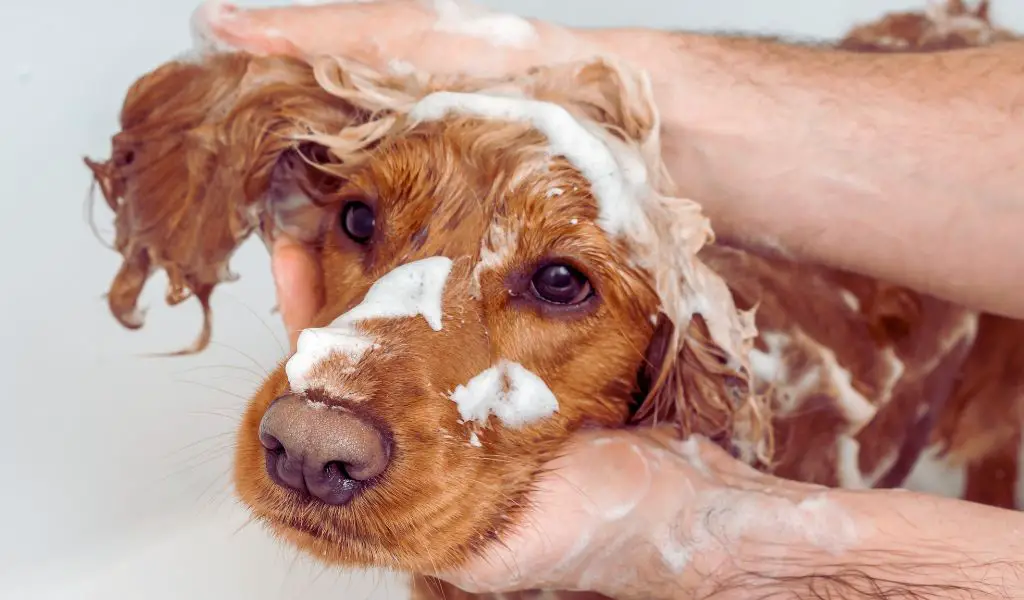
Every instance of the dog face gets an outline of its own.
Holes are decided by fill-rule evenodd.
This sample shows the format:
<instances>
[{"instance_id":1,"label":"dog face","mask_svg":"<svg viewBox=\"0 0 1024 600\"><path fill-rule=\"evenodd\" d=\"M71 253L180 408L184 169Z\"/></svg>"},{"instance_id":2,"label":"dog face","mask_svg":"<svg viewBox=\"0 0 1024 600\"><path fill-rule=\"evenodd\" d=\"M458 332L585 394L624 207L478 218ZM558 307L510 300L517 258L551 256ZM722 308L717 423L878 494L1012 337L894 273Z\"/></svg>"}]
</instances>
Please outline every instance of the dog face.
<instances>
[{"instance_id":1,"label":"dog face","mask_svg":"<svg viewBox=\"0 0 1024 600\"><path fill-rule=\"evenodd\" d=\"M640 367L653 332L659 301L647 275L629 265L625 251L602 231L590 183L564 159L547 160L545 140L528 126L458 118L424 125L381 143L360 166L348 170L324 210L327 219L322 252L326 303L317 328L302 333L296 354L266 384L248 408L239 434L236 477L242 499L277 530L316 555L348 564L388 565L421 572L454 562L515 521L542 463L556 454L570 432L584 426L615 427L628 421ZM333 446L349 429L344 420L358 421L346 450L321 448L311 432L322 428ZM308 462L323 453L321 461L347 464L323 484ZM285 471L305 454L304 477L288 480ZM334 420L321 420L321 412L345 414Z\"/></svg>"},{"instance_id":2,"label":"dog face","mask_svg":"<svg viewBox=\"0 0 1024 600\"><path fill-rule=\"evenodd\" d=\"M658 351L661 303L654 272L643 266L629 237L615 235L637 217L642 230L647 216L608 205L608 196L622 190L625 177L601 179L602 167L625 171L629 157L616 156L617 139L553 103L494 95L435 93L414 104L407 117L433 102L447 100L453 108L475 105L476 114L445 113L425 122L401 116L364 155L328 169L338 180L313 201L323 208L321 262L325 278L325 306L315 327L302 332L295 353L250 404L239 437L235 479L242 498L278 532L320 558L345 564L395 567L416 572L451 567L516 524L543 463L555 457L572 432L585 426L615 427L627 424L644 398L644 376ZM510 116L520 109L519 118L482 118L478 112ZM617 202L635 202L627 196L613 196Z\"/></svg>"},{"instance_id":3,"label":"dog face","mask_svg":"<svg viewBox=\"0 0 1024 600\"><path fill-rule=\"evenodd\" d=\"M162 112L151 109L156 94L129 94L121 139L142 148L146 132L162 126L158 139L184 149L173 161L162 154L126 167L115 162L91 163L109 201L119 213L119 247L126 256L160 257L167 270L203 274L210 291L235 245L251 231L269 240L284 230L316 250L324 277L324 307L291 356L265 381L247 408L238 434L234 478L241 499L274 531L325 562L426 572L453 567L516 525L543 464L556 456L572 432L584 427L615 427L657 419L677 422L683 432L702 432L732 447L761 449L768 416L747 383L744 346L754 334L723 283L695 257L711 234L695 203L672 196L657 145L657 118L644 80L602 61L549 68L495 82L394 80L331 60L313 66L217 56L201 64L215 80L223 69L240 83L216 98L162 97ZM187 200L174 229L152 218L181 197ZM154 90L190 66L168 66L137 86ZM156 184L156 174L182 182L174 198ZM168 126L164 115L184 112L194 117ZM139 289L152 267L137 271Z\"/></svg>"}]
</instances>

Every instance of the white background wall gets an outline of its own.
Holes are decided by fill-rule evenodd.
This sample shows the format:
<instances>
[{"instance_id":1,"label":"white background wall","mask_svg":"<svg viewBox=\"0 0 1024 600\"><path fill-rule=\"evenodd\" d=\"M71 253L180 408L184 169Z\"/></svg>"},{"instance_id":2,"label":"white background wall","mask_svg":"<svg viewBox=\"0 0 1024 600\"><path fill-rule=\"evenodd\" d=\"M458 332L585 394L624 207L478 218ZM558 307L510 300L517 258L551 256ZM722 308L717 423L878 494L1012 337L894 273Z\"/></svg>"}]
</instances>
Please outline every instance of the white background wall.
<instances>
[{"instance_id":1,"label":"white background wall","mask_svg":"<svg viewBox=\"0 0 1024 600\"><path fill-rule=\"evenodd\" d=\"M137 334L120 328L109 314L102 296L121 259L93 238L82 210L90 178L80 156L106 157L124 92L135 78L190 46L188 20L197 0L1 0L0 55L8 57L0 67L0 175L8 190L3 201L9 218L0 239L3 291L0 295L0 380L6 383L0 407L0 598L45 598L275 600L289 598L402 598L401 586L386 578L351 578L295 562L295 553L272 543L256 525L234 532L245 519L233 506L227 476L235 417L262 372L283 356L283 332L275 317L267 255L255 240L243 246L233 264L242 281L220 287L214 297L215 346L196 358L141 358L142 353L174 350L189 344L199 327L199 310L190 303L172 310L163 305L163 274L149 284L142 305L151 306L148 325ZM873 18L887 10L919 7L925 0L628 0L491 0L487 5L580 26L642 25L669 28L746 30L811 37L836 37L854 22ZM1024 1L996 0L996 18L1024 31ZM103 232L110 236L109 214L101 200L95 211Z\"/></svg>"}]
</instances>

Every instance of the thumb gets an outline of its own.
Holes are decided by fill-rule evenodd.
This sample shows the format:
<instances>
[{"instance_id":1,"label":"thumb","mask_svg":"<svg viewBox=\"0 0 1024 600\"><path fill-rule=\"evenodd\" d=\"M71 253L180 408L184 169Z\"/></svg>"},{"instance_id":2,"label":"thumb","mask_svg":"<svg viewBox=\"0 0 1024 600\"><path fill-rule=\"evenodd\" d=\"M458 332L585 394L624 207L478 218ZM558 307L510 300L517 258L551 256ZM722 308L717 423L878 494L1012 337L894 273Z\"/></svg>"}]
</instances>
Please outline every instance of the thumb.
<instances>
[{"instance_id":1,"label":"thumb","mask_svg":"<svg viewBox=\"0 0 1024 600\"><path fill-rule=\"evenodd\" d=\"M278 304L289 339L290 347L294 350L299 332L312 324L322 304L322 285L319 264L312 252L302 244L284 235L275 240L272 249L272 271L274 279Z\"/></svg>"},{"instance_id":2,"label":"thumb","mask_svg":"<svg viewBox=\"0 0 1024 600\"><path fill-rule=\"evenodd\" d=\"M218 0L206 0L194 13L194 27L212 42L257 55L280 55L301 56L301 52L293 42L295 30L322 17L321 12L334 16L330 8L297 6L282 8L248 9Z\"/></svg>"}]
</instances>

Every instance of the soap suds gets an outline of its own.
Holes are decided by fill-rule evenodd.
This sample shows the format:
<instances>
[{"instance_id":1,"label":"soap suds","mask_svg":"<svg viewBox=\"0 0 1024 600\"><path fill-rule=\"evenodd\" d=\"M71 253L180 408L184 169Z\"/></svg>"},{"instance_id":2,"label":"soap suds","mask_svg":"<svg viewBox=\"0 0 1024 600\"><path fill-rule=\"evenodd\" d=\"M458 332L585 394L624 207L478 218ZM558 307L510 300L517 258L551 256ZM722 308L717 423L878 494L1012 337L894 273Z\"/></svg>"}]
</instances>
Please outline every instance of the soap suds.
<instances>
[{"instance_id":1,"label":"soap suds","mask_svg":"<svg viewBox=\"0 0 1024 600\"><path fill-rule=\"evenodd\" d=\"M765 331L760 336L768 348L766 352L753 348L749 353L749 360L752 371L759 383L773 384L782 380L787 373L783 356L784 349L788 344L788 337L778 333Z\"/></svg>"},{"instance_id":2,"label":"soap suds","mask_svg":"<svg viewBox=\"0 0 1024 600\"><path fill-rule=\"evenodd\" d=\"M433 5L438 17L434 30L459 34L486 40L496 46L507 46L522 47L537 39L536 31L526 19L515 15L508 14L492 13L482 8L457 0L434 0Z\"/></svg>"},{"instance_id":3,"label":"soap suds","mask_svg":"<svg viewBox=\"0 0 1024 600\"><path fill-rule=\"evenodd\" d=\"M351 364L358 362L366 351L373 347L374 342L356 328L358 322L373 319L423 317L434 332L442 329L442 300L444 288L452 265L451 258L437 256L404 264L394 269L377 280L366 293L361 303L323 328L311 328L303 330L298 337L296 350L285 366L285 371L293 391L300 392L309 386L308 375L314 366L333 355L341 355Z\"/></svg>"},{"instance_id":4,"label":"soap suds","mask_svg":"<svg viewBox=\"0 0 1024 600\"><path fill-rule=\"evenodd\" d=\"M940 445L933 445L923 451L905 480L902 487L913 491L926 493L951 498L962 498L966 487L966 468L952 463L941 455Z\"/></svg>"},{"instance_id":5,"label":"soap suds","mask_svg":"<svg viewBox=\"0 0 1024 600\"><path fill-rule=\"evenodd\" d=\"M847 289L840 289L840 294L845 304L854 312L859 312L861 307L860 301L857 296Z\"/></svg>"},{"instance_id":6,"label":"soap suds","mask_svg":"<svg viewBox=\"0 0 1024 600\"><path fill-rule=\"evenodd\" d=\"M860 445L856 439L848 435L841 435L836 440L836 474L840 486L847 489L866 489L870 487L859 467Z\"/></svg>"},{"instance_id":7,"label":"soap suds","mask_svg":"<svg viewBox=\"0 0 1024 600\"><path fill-rule=\"evenodd\" d=\"M433 331L440 331L442 327L442 299L444 288L452 266L452 260L441 255L405 264L394 269L376 281L366 294L362 302L351 310L334 321L330 327L371 319L423 316Z\"/></svg>"},{"instance_id":8,"label":"soap suds","mask_svg":"<svg viewBox=\"0 0 1024 600\"><path fill-rule=\"evenodd\" d=\"M472 432L470 435L469 442L470 446L480 448L482 445L476 432Z\"/></svg>"},{"instance_id":9,"label":"soap suds","mask_svg":"<svg viewBox=\"0 0 1024 600\"><path fill-rule=\"evenodd\" d=\"M840 366L834 351L818 344L826 371L830 377L837 393L836 400L845 417L850 423L854 430L858 430L873 419L877 411L877 407L870 402L866 397L855 389L852 384L852 375L848 370Z\"/></svg>"},{"instance_id":10,"label":"soap suds","mask_svg":"<svg viewBox=\"0 0 1024 600\"><path fill-rule=\"evenodd\" d=\"M558 403L554 394L538 376L519 364L502 359L498 363L475 376L464 385L458 385L449 397L457 405L462 421L486 425L490 415L494 415L506 426L516 428L524 426L550 416L558 411Z\"/></svg>"},{"instance_id":11,"label":"soap suds","mask_svg":"<svg viewBox=\"0 0 1024 600\"><path fill-rule=\"evenodd\" d=\"M890 400L897 385L900 381L905 371L905 364L897 355L893 347L889 347L882 353L889 367L889 375L884 382L882 386L876 402L878 406L883 406Z\"/></svg>"},{"instance_id":12,"label":"soap suds","mask_svg":"<svg viewBox=\"0 0 1024 600\"><path fill-rule=\"evenodd\" d=\"M309 387L308 375L314 366L332 356L342 357L351 364L357 363L364 353L373 347L373 341L353 329L337 327L338 328L312 328L303 330L298 336L295 352L285 364L285 372L293 392L301 392Z\"/></svg>"},{"instance_id":13,"label":"soap suds","mask_svg":"<svg viewBox=\"0 0 1024 600\"><path fill-rule=\"evenodd\" d=\"M528 123L546 137L550 154L563 156L589 180L599 209L599 224L609 235L617 236L629 231L641 231L646 229L646 221L635 189L645 183L646 177L640 164L623 165L618 162L608 145L577 120L562 106L537 100L442 91L427 95L410 110L409 117L417 122L439 120L453 113Z\"/></svg>"}]
</instances>

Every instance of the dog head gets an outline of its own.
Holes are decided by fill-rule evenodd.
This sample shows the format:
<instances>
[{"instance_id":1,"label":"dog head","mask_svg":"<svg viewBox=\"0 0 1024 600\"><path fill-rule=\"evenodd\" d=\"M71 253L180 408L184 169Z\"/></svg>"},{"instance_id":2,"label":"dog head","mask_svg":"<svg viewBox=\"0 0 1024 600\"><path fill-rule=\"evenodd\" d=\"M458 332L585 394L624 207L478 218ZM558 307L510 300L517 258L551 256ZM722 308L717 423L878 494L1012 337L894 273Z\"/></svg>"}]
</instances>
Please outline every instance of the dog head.
<instances>
[{"instance_id":1,"label":"dog head","mask_svg":"<svg viewBox=\"0 0 1024 600\"><path fill-rule=\"evenodd\" d=\"M129 94L122 131L112 161L92 164L119 219L119 246L127 260L114 286L123 292L112 306L121 316L154 265L181 272L184 284L206 299L238 241L255 230L268 240L284 230L315 248L324 277L323 308L288 359L266 380L247 407L238 435L234 478L242 500L277 533L325 562L429 572L453 567L517 524L537 477L576 429L666 421L713 438L752 462L770 454L769 414L750 382L746 355L754 334L752 314L738 309L725 285L696 256L713 235L697 203L676 196L660 156L658 116L645 77L605 60L556 66L495 80L387 76L334 59L321 59L311 67L277 59L219 56L200 64L164 66L136 87L156 89L193 67L206 78L231 77L219 95ZM165 226L155 216L174 217L178 227ZM132 161L124 158L128 139L134 143ZM163 115L190 114L171 123ZM158 113L157 103L179 108Z\"/></svg>"}]
</instances>

